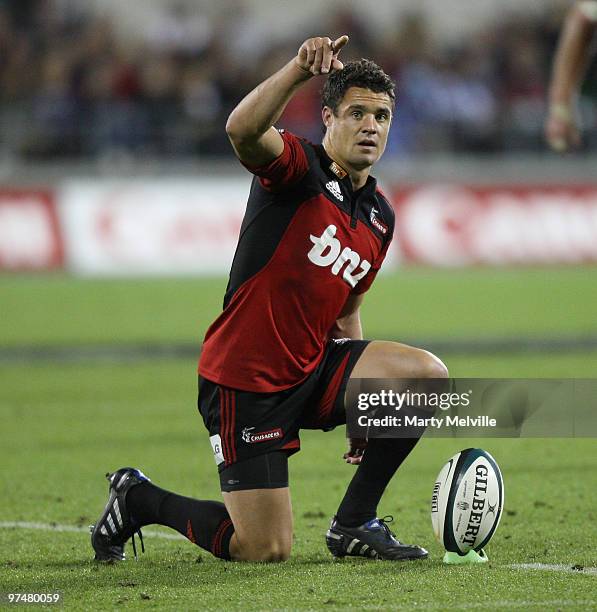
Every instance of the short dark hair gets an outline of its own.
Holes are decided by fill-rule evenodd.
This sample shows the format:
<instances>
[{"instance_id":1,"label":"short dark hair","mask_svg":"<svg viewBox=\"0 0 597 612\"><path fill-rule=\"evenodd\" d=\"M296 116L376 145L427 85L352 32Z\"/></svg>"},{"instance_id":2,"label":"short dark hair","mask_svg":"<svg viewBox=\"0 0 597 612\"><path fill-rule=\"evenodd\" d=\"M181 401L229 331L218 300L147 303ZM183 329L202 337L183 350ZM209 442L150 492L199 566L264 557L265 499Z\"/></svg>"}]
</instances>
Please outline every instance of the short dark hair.
<instances>
[{"instance_id":1,"label":"short dark hair","mask_svg":"<svg viewBox=\"0 0 597 612\"><path fill-rule=\"evenodd\" d=\"M395 100L395 82L374 62L367 59L361 59L357 61L347 62L342 70L331 72L322 90L322 106L328 106L336 114L339 105L350 87L358 87L368 89L376 93L385 93L390 97L393 107Z\"/></svg>"}]
</instances>

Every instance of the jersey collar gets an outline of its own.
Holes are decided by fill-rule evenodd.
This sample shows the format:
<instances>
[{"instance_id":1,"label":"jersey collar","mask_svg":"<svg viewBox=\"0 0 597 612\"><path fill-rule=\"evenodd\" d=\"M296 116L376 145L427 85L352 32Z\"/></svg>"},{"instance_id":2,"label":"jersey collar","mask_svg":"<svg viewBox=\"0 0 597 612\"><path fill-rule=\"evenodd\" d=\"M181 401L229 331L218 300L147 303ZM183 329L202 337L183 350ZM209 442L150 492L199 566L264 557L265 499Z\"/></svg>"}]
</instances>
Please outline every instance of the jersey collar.
<instances>
[{"instance_id":1,"label":"jersey collar","mask_svg":"<svg viewBox=\"0 0 597 612\"><path fill-rule=\"evenodd\" d=\"M362 188L355 192L353 192L351 179L346 170L339 164L328 156L323 145L317 145L322 161L322 166L328 174L332 175L340 181L349 191L359 195L368 194L374 194L377 186L377 182L375 178L369 175L365 184Z\"/></svg>"}]
</instances>

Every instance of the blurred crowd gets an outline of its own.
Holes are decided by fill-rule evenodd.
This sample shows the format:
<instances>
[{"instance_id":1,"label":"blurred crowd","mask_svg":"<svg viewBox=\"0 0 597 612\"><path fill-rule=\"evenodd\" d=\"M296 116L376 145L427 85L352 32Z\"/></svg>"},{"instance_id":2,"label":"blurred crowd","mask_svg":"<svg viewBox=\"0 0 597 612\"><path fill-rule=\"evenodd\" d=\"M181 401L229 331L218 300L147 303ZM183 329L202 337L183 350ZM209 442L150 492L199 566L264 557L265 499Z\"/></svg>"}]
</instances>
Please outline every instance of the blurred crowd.
<instances>
[{"instance_id":1,"label":"blurred crowd","mask_svg":"<svg viewBox=\"0 0 597 612\"><path fill-rule=\"evenodd\" d=\"M388 147L393 154L441 152L476 153L544 150L542 127L549 70L562 19L561 10L546 10L540 18L502 15L500 21L448 45L435 39L420 13L400 17L382 36L349 12L340 11L294 32L291 40L272 39L266 28L272 24L255 23L239 3L222 2L220 11L206 15L173 1L138 37L123 37L112 20L73 8L77 4L55 0L0 0L0 153L26 159L91 158L120 154L151 157L216 156L231 154L224 130L227 115L244 94L292 57L304 38L319 33L335 36L348 32L350 39L341 59L374 58L397 82L397 110ZM319 91L323 80L314 78L293 99L279 124L313 140L321 139ZM594 78L587 79L582 104L587 147L597 143L597 70Z\"/></svg>"}]
</instances>

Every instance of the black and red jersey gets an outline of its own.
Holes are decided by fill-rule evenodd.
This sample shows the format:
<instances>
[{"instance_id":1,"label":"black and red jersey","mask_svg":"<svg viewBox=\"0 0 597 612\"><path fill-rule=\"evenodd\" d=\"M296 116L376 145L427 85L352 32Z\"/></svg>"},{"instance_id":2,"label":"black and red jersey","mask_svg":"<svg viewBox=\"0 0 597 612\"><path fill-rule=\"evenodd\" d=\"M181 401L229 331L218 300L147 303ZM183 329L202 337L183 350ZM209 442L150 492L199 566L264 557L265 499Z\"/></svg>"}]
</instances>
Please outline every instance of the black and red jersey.
<instances>
[{"instance_id":1,"label":"black and red jersey","mask_svg":"<svg viewBox=\"0 0 597 612\"><path fill-rule=\"evenodd\" d=\"M207 331L199 363L199 372L202 377L224 386L251 392L276 392L300 383L315 369L323 355L329 334L349 295L367 291L383 261L392 237L394 225L393 209L377 186L374 178L369 177L364 187L353 193L350 176L329 157L321 145L314 145L283 131L284 149L282 154L267 166L249 169L256 175L253 181L224 300L224 310Z\"/></svg>"}]
</instances>

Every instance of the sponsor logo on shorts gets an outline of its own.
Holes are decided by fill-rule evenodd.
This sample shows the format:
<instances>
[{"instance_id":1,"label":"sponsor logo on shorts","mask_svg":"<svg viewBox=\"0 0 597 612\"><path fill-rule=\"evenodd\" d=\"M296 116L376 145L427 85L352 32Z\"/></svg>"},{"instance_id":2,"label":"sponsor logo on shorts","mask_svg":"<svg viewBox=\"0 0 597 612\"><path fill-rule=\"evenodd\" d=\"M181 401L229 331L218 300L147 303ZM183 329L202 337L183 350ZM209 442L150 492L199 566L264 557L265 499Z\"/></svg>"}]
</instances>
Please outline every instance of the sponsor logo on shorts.
<instances>
[{"instance_id":1,"label":"sponsor logo on shorts","mask_svg":"<svg viewBox=\"0 0 597 612\"><path fill-rule=\"evenodd\" d=\"M217 465L219 465L225 461L223 453L221 438L219 434L215 434L217 435L210 436L210 441L212 448L215 460Z\"/></svg>"},{"instance_id":2,"label":"sponsor logo on shorts","mask_svg":"<svg viewBox=\"0 0 597 612\"><path fill-rule=\"evenodd\" d=\"M335 338L331 340L335 343L335 344L340 345L351 341L351 338Z\"/></svg>"},{"instance_id":3,"label":"sponsor logo on shorts","mask_svg":"<svg viewBox=\"0 0 597 612\"><path fill-rule=\"evenodd\" d=\"M254 432L255 427L245 427L241 433L242 440L247 443L254 443L265 442L282 438L283 436L282 428L277 428L260 432Z\"/></svg>"}]
</instances>

